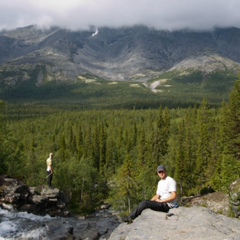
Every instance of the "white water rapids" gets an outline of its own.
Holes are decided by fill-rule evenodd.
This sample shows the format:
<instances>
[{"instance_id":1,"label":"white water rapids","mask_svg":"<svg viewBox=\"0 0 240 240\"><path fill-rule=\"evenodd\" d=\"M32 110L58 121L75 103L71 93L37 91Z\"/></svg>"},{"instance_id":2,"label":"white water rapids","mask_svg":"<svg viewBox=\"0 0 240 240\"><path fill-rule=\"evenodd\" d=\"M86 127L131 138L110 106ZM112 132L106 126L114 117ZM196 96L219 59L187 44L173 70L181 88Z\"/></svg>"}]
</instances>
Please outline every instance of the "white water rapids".
<instances>
[{"instance_id":1,"label":"white water rapids","mask_svg":"<svg viewBox=\"0 0 240 240\"><path fill-rule=\"evenodd\" d=\"M51 219L51 217L49 216L45 216L43 217L30 214L23 212L11 212L7 210L1 209L0 210L0 240L15 239L42 239L46 238L47 229L45 225L43 224Z\"/></svg>"},{"instance_id":2,"label":"white water rapids","mask_svg":"<svg viewBox=\"0 0 240 240\"><path fill-rule=\"evenodd\" d=\"M0 240L16 240L14 239L23 240L38 240L36 239L46 240L69 239L68 237L70 236L77 239L94 239L105 240L109 237L111 233L119 224L118 218L111 213L110 211L106 210L101 210L96 212L88 217L84 219L76 217L68 217L64 218L60 217L50 217L49 215L43 216L38 216L30 213L13 211L6 210L0 208Z\"/></svg>"}]
</instances>

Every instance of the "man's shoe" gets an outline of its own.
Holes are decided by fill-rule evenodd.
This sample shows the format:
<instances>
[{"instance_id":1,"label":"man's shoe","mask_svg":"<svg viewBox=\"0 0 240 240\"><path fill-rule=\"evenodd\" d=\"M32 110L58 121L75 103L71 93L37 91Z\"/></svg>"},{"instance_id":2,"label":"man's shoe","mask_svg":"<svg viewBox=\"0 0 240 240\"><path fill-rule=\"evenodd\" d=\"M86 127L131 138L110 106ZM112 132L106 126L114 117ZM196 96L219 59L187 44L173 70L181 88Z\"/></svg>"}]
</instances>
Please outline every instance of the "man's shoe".
<instances>
[{"instance_id":1,"label":"man's shoe","mask_svg":"<svg viewBox=\"0 0 240 240\"><path fill-rule=\"evenodd\" d=\"M128 224L130 224L134 221L130 218L127 223Z\"/></svg>"},{"instance_id":2,"label":"man's shoe","mask_svg":"<svg viewBox=\"0 0 240 240\"><path fill-rule=\"evenodd\" d=\"M134 221L129 217L126 218L122 220L128 224L130 224Z\"/></svg>"}]
</instances>

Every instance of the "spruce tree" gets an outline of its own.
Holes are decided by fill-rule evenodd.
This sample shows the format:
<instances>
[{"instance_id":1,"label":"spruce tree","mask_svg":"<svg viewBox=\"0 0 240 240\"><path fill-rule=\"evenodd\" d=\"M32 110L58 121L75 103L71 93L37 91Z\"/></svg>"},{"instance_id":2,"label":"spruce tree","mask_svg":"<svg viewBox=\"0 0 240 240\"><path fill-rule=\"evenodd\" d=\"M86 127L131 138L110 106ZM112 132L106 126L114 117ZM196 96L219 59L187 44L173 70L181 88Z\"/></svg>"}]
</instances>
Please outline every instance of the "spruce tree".
<instances>
[{"instance_id":1,"label":"spruce tree","mask_svg":"<svg viewBox=\"0 0 240 240\"><path fill-rule=\"evenodd\" d=\"M198 126L198 140L197 144L198 146L197 151L196 174L199 191L204 187L208 179L206 177L206 172L208 168L208 163L210 159L211 153L210 145L211 137L210 126L211 128L211 119L209 115L209 106L207 101L203 100L202 104L199 110L198 111L198 120L197 118L198 123L197 128Z\"/></svg>"},{"instance_id":2,"label":"spruce tree","mask_svg":"<svg viewBox=\"0 0 240 240\"><path fill-rule=\"evenodd\" d=\"M135 198L135 194L137 190L136 178L135 173L134 163L131 158L130 155L127 155L122 165L118 170L112 182L112 186L114 187L111 192L111 196L109 200L116 208L130 212L132 208Z\"/></svg>"},{"instance_id":3,"label":"spruce tree","mask_svg":"<svg viewBox=\"0 0 240 240\"><path fill-rule=\"evenodd\" d=\"M153 158L155 159L156 163L156 165L163 164L163 157L167 154L168 150L168 143L170 131L170 119L169 110L166 108L164 111L161 107L159 110L159 112L157 118L156 127L154 130L153 135L152 146Z\"/></svg>"},{"instance_id":4,"label":"spruce tree","mask_svg":"<svg viewBox=\"0 0 240 240\"><path fill-rule=\"evenodd\" d=\"M240 79L235 82L235 83L234 87L230 95L230 97L229 104L225 105L225 107L223 110L223 137L224 153L226 154L230 154L234 156L234 158L240 161Z\"/></svg>"},{"instance_id":5,"label":"spruce tree","mask_svg":"<svg viewBox=\"0 0 240 240\"><path fill-rule=\"evenodd\" d=\"M4 117L5 103L2 101L0 101L0 163L1 161L0 168L0 174L8 172L7 171L6 157L7 155L5 147L6 137L7 136L6 131L6 123L4 119Z\"/></svg>"},{"instance_id":6,"label":"spruce tree","mask_svg":"<svg viewBox=\"0 0 240 240\"><path fill-rule=\"evenodd\" d=\"M187 169L185 158L185 151L186 153L185 144L185 124L183 120L181 124L180 122L179 129L177 145L176 163L176 168L175 177L178 184L178 187L180 191L180 195L182 196L184 195L185 187L188 181L187 176L188 173L186 167Z\"/></svg>"},{"instance_id":7,"label":"spruce tree","mask_svg":"<svg viewBox=\"0 0 240 240\"><path fill-rule=\"evenodd\" d=\"M222 138L221 136L222 141L223 151L221 159L221 167L220 172L221 188L224 190L228 189L230 183L238 178L240 174L240 106L240 79L235 82L234 87L230 95L229 103L224 105L222 111Z\"/></svg>"}]
</instances>

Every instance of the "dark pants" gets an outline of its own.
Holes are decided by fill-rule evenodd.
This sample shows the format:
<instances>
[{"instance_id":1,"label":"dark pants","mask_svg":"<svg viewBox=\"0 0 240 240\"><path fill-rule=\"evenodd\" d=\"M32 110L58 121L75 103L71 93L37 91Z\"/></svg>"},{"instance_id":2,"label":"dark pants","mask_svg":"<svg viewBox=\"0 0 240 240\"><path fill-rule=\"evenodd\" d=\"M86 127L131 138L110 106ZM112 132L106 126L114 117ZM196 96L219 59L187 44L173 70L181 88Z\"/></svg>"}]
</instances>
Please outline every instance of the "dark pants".
<instances>
[{"instance_id":1,"label":"dark pants","mask_svg":"<svg viewBox=\"0 0 240 240\"><path fill-rule=\"evenodd\" d=\"M133 220L134 219L140 215L141 215L142 211L145 209L150 208L151 210L164 212L168 212L170 208L167 204L168 203L161 203L154 201L146 200L142 202L141 202L135 210L136 211L134 211L130 214L130 218Z\"/></svg>"},{"instance_id":2,"label":"dark pants","mask_svg":"<svg viewBox=\"0 0 240 240\"><path fill-rule=\"evenodd\" d=\"M48 181L48 186L51 187L52 187L52 180L53 174L51 174L51 171L47 171L47 173L48 179L47 177Z\"/></svg>"}]
</instances>

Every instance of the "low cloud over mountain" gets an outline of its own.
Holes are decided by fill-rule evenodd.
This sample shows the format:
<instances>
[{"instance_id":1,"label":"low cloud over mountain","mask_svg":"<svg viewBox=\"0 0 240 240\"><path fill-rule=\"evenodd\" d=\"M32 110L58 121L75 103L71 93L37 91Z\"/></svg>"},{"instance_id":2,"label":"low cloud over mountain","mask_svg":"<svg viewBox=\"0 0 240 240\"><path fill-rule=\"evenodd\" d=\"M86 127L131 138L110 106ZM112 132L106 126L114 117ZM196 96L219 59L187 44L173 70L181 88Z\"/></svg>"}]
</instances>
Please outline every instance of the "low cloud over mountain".
<instances>
[{"instance_id":1,"label":"low cloud over mountain","mask_svg":"<svg viewBox=\"0 0 240 240\"><path fill-rule=\"evenodd\" d=\"M25 0L16 0L6 1L0 0L0 29L12 29L34 24L46 27L57 26L75 30L80 30L87 29L91 26L102 27L118 27L140 25L144 25L158 29L165 30L169 29L178 30L186 28L198 30L208 30L217 27L240 27L240 18L239 16L240 2L235 0L214 0L210 1L204 0L173 0L169 1L163 0L123 0L119 1L113 0L63 0L59 1L55 0L43 0L39 1Z\"/></svg>"}]
</instances>

